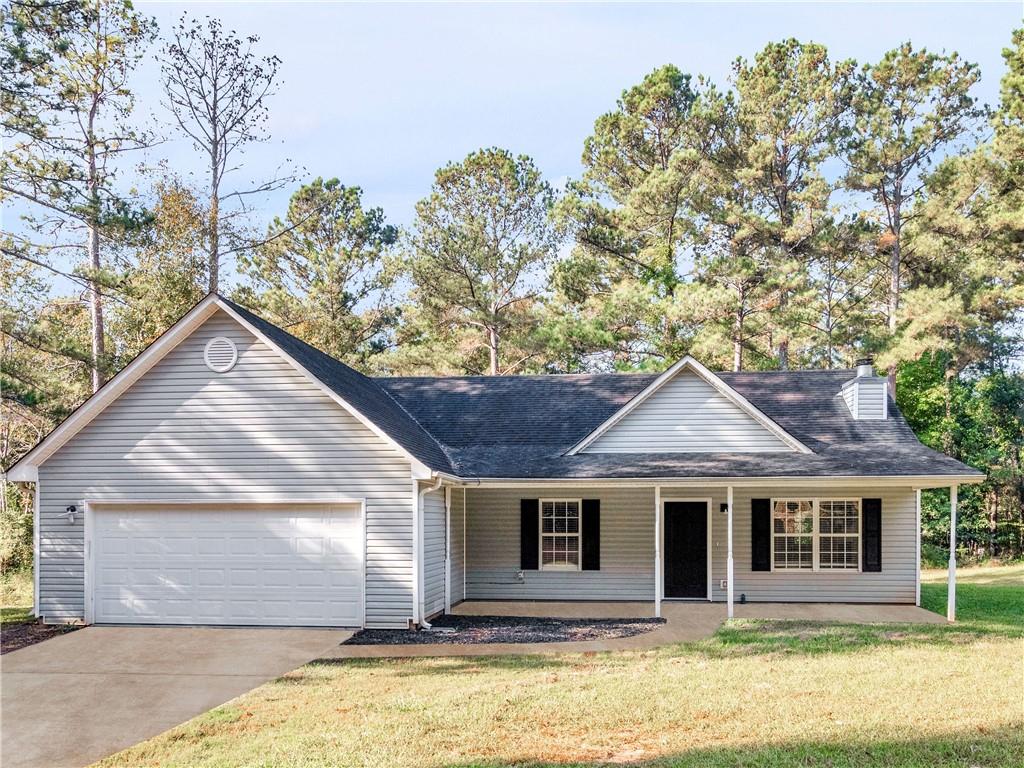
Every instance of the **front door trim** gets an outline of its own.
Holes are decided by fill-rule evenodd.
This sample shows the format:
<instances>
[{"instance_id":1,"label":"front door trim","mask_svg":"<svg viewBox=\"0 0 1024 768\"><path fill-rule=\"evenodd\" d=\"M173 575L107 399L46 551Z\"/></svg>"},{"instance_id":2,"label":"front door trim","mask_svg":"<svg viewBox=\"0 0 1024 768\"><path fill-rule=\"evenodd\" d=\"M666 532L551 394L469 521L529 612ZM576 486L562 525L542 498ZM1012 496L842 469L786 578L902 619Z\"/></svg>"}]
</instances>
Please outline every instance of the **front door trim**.
<instances>
[{"instance_id":1,"label":"front door trim","mask_svg":"<svg viewBox=\"0 0 1024 768\"><path fill-rule=\"evenodd\" d=\"M701 598L674 598L664 597L665 565L665 522L664 518L665 504L671 502L689 502L704 503L706 507L707 521L706 562L706 598L707 602L712 602L712 528L713 524L712 509L712 497L670 497L662 496L660 506L658 511L661 518L659 522L660 534L659 550L661 559L660 568L660 574L661 583L658 587L663 600L667 601L674 600L689 601L703 599Z\"/></svg>"}]
</instances>

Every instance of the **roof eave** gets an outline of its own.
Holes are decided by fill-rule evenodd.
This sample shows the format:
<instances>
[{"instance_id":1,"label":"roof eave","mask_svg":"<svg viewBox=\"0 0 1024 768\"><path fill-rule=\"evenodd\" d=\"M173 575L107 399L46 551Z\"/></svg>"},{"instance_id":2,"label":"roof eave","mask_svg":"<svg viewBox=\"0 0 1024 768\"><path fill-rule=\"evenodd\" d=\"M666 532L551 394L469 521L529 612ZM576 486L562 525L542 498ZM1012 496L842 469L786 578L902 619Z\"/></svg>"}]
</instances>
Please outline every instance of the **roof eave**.
<instances>
[{"instance_id":1,"label":"roof eave","mask_svg":"<svg viewBox=\"0 0 1024 768\"><path fill-rule=\"evenodd\" d=\"M909 487L917 489L937 488L978 483L985 479L985 474L939 475L837 475L833 476L811 475L761 476L711 476L691 477L681 476L608 478L590 477L463 477L445 474L445 479L474 487L516 487L549 485L563 487L632 486L636 487L675 486L679 487L692 486L746 487L770 485L777 486L804 486L810 483L832 487L869 483L873 487Z\"/></svg>"}]
</instances>

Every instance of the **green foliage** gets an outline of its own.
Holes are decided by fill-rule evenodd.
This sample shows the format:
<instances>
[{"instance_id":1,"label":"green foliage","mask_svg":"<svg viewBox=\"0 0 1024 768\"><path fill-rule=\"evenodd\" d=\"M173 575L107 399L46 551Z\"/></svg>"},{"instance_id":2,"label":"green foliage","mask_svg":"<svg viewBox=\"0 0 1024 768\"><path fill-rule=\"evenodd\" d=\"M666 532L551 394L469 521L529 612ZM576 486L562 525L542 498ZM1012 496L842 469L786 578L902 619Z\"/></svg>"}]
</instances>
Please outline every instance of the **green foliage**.
<instances>
[{"instance_id":1,"label":"green foliage","mask_svg":"<svg viewBox=\"0 0 1024 768\"><path fill-rule=\"evenodd\" d=\"M972 371L970 375L951 379L946 377L947 361L940 355L927 355L920 360L902 365L899 375L898 405L917 435L926 445L947 453L985 472L986 480L980 484L964 486L959 491L957 538L966 559L1016 558L1024 554L1024 469L1021 462L1024 445L1024 374L997 369ZM945 489L922 492L922 540L932 547L949 552L949 494Z\"/></svg>"},{"instance_id":2,"label":"green foliage","mask_svg":"<svg viewBox=\"0 0 1024 768\"><path fill-rule=\"evenodd\" d=\"M270 226L263 246L239 257L239 270L247 280L238 293L240 299L257 308L296 335L332 355L363 369L373 366L372 358L387 348L397 316L393 293L397 270L393 249L399 236L396 228L387 224L381 208L363 209L359 187L345 187L336 179L317 179L293 193L285 219L276 219Z\"/></svg>"},{"instance_id":3,"label":"green foliage","mask_svg":"<svg viewBox=\"0 0 1024 768\"><path fill-rule=\"evenodd\" d=\"M537 323L536 300L544 288L544 272L556 254L557 234L548 217L555 196L530 158L497 148L480 150L437 171L430 196L416 204L417 218L410 237L406 264L412 284L413 309L399 339L414 357L428 349L439 352L457 370L473 373L512 373L525 369L537 351L529 332Z\"/></svg>"},{"instance_id":4,"label":"green foliage","mask_svg":"<svg viewBox=\"0 0 1024 768\"><path fill-rule=\"evenodd\" d=\"M206 227L206 212L196 192L175 177L156 180L148 208L151 219L147 227L124 243L118 254L118 263L124 275L120 288L125 300L113 305L109 314L108 332L115 345L114 354L119 368L131 360L181 317L204 296L208 275L208 264L204 254Z\"/></svg>"},{"instance_id":5,"label":"green foliage","mask_svg":"<svg viewBox=\"0 0 1024 768\"><path fill-rule=\"evenodd\" d=\"M0 578L14 572L31 569L33 554L33 523L32 490L24 488L12 483L3 482L0 500Z\"/></svg>"}]
</instances>

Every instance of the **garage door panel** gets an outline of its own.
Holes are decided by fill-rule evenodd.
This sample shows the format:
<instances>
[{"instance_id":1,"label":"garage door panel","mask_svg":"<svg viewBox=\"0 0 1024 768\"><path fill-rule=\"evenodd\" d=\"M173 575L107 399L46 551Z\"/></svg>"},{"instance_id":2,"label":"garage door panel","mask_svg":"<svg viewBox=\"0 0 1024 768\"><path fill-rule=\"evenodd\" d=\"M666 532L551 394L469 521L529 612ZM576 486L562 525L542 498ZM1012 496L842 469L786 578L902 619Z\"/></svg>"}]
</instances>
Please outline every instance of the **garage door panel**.
<instances>
[{"instance_id":1,"label":"garage door panel","mask_svg":"<svg viewBox=\"0 0 1024 768\"><path fill-rule=\"evenodd\" d=\"M235 508L228 510L150 507L135 509L113 507L94 509L94 620L99 623L238 624L274 625L359 626L362 622L363 576L363 536L359 507L279 509Z\"/></svg>"}]
</instances>

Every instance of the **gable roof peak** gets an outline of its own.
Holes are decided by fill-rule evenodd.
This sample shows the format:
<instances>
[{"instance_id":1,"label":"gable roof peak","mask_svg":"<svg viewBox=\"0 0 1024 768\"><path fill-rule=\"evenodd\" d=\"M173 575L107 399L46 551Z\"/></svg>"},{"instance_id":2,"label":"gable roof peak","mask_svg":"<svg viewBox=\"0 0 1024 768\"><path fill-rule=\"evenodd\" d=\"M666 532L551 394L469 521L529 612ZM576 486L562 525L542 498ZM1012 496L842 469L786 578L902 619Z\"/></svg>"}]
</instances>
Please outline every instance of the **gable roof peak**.
<instances>
[{"instance_id":1,"label":"gable roof peak","mask_svg":"<svg viewBox=\"0 0 1024 768\"><path fill-rule=\"evenodd\" d=\"M587 448L626 416L647 400L685 369L689 370L716 390L793 450L802 453L812 453L810 449L765 414L719 376L692 356L687 354L671 366L609 418L566 452L567 456L575 455Z\"/></svg>"}]
</instances>

